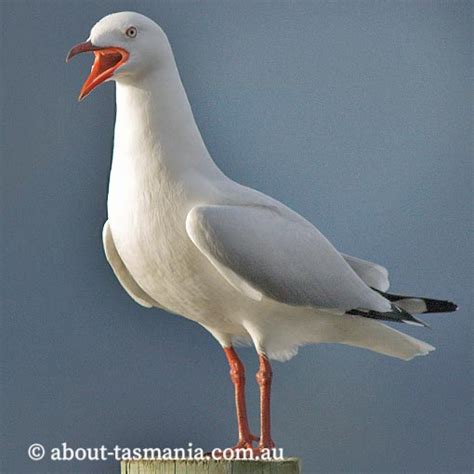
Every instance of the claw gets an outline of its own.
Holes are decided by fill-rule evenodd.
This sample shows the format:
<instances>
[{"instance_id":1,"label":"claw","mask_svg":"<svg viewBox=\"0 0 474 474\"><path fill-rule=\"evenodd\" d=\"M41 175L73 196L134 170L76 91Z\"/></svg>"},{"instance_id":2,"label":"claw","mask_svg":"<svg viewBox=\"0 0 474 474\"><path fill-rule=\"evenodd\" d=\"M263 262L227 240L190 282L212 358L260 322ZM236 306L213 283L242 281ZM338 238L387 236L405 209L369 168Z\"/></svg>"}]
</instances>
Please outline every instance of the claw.
<instances>
[{"instance_id":1,"label":"claw","mask_svg":"<svg viewBox=\"0 0 474 474\"><path fill-rule=\"evenodd\" d=\"M258 449L262 450L263 449L274 449L276 446L272 439L270 439L265 442L259 442Z\"/></svg>"},{"instance_id":2,"label":"claw","mask_svg":"<svg viewBox=\"0 0 474 474\"><path fill-rule=\"evenodd\" d=\"M238 442L232 449L236 450L237 449L253 449L253 442L259 442L259 438L251 434L250 434L245 438L238 441Z\"/></svg>"}]
</instances>

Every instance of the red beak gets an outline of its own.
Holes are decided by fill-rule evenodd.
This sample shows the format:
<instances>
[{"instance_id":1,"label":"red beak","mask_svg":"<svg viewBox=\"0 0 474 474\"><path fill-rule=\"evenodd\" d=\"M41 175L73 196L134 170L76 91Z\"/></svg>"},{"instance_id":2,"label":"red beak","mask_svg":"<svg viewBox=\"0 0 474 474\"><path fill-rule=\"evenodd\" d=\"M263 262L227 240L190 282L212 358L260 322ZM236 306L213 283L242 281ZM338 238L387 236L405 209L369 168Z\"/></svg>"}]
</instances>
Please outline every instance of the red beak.
<instances>
[{"instance_id":1,"label":"red beak","mask_svg":"<svg viewBox=\"0 0 474 474\"><path fill-rule=\"evenodd\" d=\"M66 62L77 55L86 52L93 52L95 56L94 62L90 73L82 87L79 95L78 100L82 100L96 87L111 77L117 69L127 61L129 54L126 50L118 47L98 47L93 45L91 41L86 41L75 46L70 50L66 58Z\"/></svg>"}]
</instances>

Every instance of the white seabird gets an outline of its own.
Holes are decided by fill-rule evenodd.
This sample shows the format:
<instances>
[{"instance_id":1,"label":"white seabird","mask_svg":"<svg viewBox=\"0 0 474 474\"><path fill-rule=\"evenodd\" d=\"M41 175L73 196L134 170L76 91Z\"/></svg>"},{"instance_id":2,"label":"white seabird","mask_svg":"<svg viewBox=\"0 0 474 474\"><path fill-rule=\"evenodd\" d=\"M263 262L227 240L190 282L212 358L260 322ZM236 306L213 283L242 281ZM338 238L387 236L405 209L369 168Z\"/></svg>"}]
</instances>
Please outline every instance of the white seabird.
<instances>
[{"instance_id":1,"label":"white seabird","mask_svg":"<svg viewBox=\"0 0 474 474\"><path fill-rule=\"evenodd\" d=\"M232 345L237 341L247 341L255 346L260 362L257 378L261 392L260 436L257 451L274 446L270 432L270 389L272 374L269 359L288 360L296 354L299 346L314 343L337 343L360 347L405 360L430 353L434 347L383 324L381 320L423 324L410 313L454 311L457 307L449 302L388 294L388 271L379 265L342 254L308 221L276 200L233 181L223 174L210 157L194 119L167 37L160 27L147 17L133 12L121 12L104 17L92 29L88 40L70 49L68 59L82 52L94 51L95 59L91 72L80 93L81 100L101 83L113 79L116 83L116 124L108 203L108 220L103 227L103 240L106 256L117 278L131 297L142 306L162 308L197 322L207 329L223 347L229 362L235 390L239 435L238 447L252 447L257 438L250 433L246 412L244 389L244 369Z\"/></svg>"}]
</instances>

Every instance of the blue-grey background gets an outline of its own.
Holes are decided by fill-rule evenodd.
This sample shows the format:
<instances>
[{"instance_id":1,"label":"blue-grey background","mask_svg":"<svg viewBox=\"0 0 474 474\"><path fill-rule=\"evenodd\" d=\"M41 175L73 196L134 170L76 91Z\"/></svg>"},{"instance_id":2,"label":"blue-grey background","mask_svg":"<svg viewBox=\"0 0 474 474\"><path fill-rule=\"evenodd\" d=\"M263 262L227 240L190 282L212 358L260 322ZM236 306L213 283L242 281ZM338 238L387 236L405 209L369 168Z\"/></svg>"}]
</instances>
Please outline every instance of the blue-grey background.
<instances>
[{"instance_id":1,"label":"blue-grey background","mask_svg":"<svg viewBox=\"0 0 474 474\"><path fill-rule=\"evenodd\" d=\"M437 346L436 353L407 363L344 346L307 346L289 364L274 363L273 436L287 454L302 457L306 474L338 472L431 472L456 473L472 471L472 369L471 242L472 236L471 130L472 2L457 1L175 2L165 1L1 1L1 164L2 422L1 473L118 473L116 463L31 462L25 451L33 441L50 448L66 441L70 447L130 447L227 446L236 440L232 390L226 362L219 345L199 325L157 310L147 310L134 303L119 286L102 253L101 232L106 216L106 198L114 115L114 86L106 83L80 104L75 99L93 58L82 56L66 66L63 59L70 46L87 38L90 27L106 13L128 9L138 10L159 22L168 34L199 125L215 161L234 179L273 195L311 219L342 251L382 263L390 269L393 291L454 299L462 307L457 314L427 316L433 331L407 327L402 329ZM248 399L253 428L257 430L258 394L253 375L257 367L253 350L240 351L248 369Z\"/></svg>"}]
</instances>

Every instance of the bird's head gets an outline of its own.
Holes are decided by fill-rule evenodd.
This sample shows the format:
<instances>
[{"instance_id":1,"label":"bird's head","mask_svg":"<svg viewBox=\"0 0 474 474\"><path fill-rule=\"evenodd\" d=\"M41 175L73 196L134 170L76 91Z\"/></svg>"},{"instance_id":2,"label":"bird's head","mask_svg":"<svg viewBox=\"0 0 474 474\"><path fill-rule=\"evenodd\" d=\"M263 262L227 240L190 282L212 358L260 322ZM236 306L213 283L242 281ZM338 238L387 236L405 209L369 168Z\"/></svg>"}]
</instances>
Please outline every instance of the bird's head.
<instances>
[{"instance_id":1,"label":"bird's head","mask_svg":"<svg viewBox=\"0 0 474 474\"><path fill-rule=\"evenodd\" d=\"M165 33L155 22L143 15L133 12L120 12L106 16L93 26L89 37L86 41L75 46L68 53L66 61L83 52L93 52L95 57L91 72L83 85L79 95L79 100L83 99L97 86L109 80L130 80L146 74L154 68L160 67L172 57L171 49Z\"/></svg>"}]
</instances>

